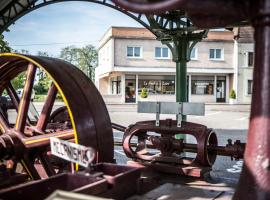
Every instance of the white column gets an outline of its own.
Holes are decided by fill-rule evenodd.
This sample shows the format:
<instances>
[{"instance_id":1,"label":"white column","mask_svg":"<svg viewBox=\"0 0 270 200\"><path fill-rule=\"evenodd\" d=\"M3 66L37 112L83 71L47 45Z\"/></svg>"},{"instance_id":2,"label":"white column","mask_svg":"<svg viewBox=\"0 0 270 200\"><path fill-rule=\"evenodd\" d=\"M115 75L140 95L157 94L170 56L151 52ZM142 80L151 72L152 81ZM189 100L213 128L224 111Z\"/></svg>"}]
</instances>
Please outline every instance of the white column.
<instances>
[{"instance_id":1,"label":"white column","mask_svg":"<svg viewBox=\"0 0 270 200\"><path fill-rule=\"evenodd\" d=\"M230 101L229 100L229 91L230 93L229 88L229 75L226 75L226 102ZM236 93L237 95L237 91L235 91Z\"/></svg>"},{"instance_id":2,"label":"white column","mask_svg":"<svg viewBox=\"0 0 270 200\"><path fill-rule=\"evenodd\" d=\"M136 74L136 88L135 86L136 90L136 104L138 101L138 74Z\"/></svg>"},{"instance_id":3,"label":"white column","mask_svg":"<svg viewBox=\"0 0 270 200\"><path fill-rule=\"evenodd\" d=\"M121 102L124 103L125 103L125 74L122 74L121 77Z\"/></svg>"},{"instance_id":4,"label":"white column","mask_svg":"<svg viewBox=\"0 0 270 200\"><path fill-rule=\"evenodd\" d=\"M188 98L189 102L192 102L191 93L191 77L192 77L190 73L189 77L189 81L188 85L189 84L188 90L189 100Z\"/></svg>"},{"instance_id":5,"label":"white column","mask_svg":"<svg viewBox=\"0 0 270 200\"><path fill-rule=\"evenodd\" d=\"M217 93L216 95L217 89L217 75L214 75L214 95L215 101L216 103Z\"/></svg>"},{"instance_id":6,"label":"white column","mask_svg":"<svg viewBox=\"0 0 270 200\"><path fill-rule=\"evenodd\" d=\"M233 79L233 89L235 90L236 94L236 100L237 102L238 96L240 92L240 90L238 94L238 73L239 69L237 68L239 68L238 63L239 49L237 40L234 40L233 61L234 74ZM227 82L227 85L229 85L229 82Z\"/></svg>"}]
</instances>

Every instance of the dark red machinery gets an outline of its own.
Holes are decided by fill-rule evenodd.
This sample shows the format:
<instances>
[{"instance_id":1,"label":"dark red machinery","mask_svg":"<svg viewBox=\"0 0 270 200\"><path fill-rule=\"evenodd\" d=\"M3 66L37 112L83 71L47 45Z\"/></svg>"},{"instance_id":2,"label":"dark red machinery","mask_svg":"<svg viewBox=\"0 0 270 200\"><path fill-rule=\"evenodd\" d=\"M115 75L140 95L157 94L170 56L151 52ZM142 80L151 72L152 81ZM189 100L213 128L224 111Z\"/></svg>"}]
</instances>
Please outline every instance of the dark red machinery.
<instances>
[{"instance_id":1,"label":"dark red machinery","mask_svg":"<svg viewBox=\"0 0 270 200\"><path fill-rule=\"evenodd\" d=\"M39 179L40 175L36 167L41 166L49 177L59 170L58 166L51 165L48 146L49 137L54 136L64 139L73 140L87 146L91 146L97 149L98 155L97 162L113 162L113 140L110 120L103 101L91 82L89 81L74 67L66 63L55 59L6 54L0 57L0 69L1 93L6 89L17 111L17 119L15 123L11 123L4 113L0 112L0 127L2 134L0 138L0 156L4 161L1 170L3 176L1 180L9 179L5 186L18 183L32 179ZM256 53L255 61L253 98L249 133L246 147L244 167L234 199L269 199L270 195L270 138L269 134L270 92L269 86L270 68L269 52L270 48L269 42L270 34L270 1L266 0L252 1L244 1L226 0L222 1L208 0L204 1L196 0L143 1L135 0L126 1L114 0L126 9L148 13L163 12L181 9L185 11L196 26L203 28L210 28L228 26L229 28L235 23L251 22L255 29ZM245 145L238 140L234 144L230 140L226 146L218 146L217 139L215 133L206 127L201 125L184 122L179 126L178 121L164 120L157 126L154 121L139 122L127 128L114 124L113 127L125 132L123 142L124 149L127 155L134 160L133 165L147 166L164 172L189 174L199 176L203 170L209 170L215 159L216 155L226 155L237 159L242 158ZM53 83L41 115L34 121L29 118L28 111L31 106L30 100L33 77L37 68L41 68L47 72L52 79ZM51 115L52 103L55 97L56 89L61 93L67 105L69 116L69 120L62 121L63 111ZM10 83L14 77L27 69L27 79L24 93L20 101ZM175 135L181 133L195 136L197 144L186 143L183 139L176 139ZM194 158L188 158L182 153L187 152L198 153ZM21 163L22 169L19 174L16 166ZM137 141L131 140L137 137Z\"/></svg>"},{"instance_id":2,"label":"dark red machinery","mask_svg":"<svg viewBox=\"0 0 270 200\"><path fill-rule=\"evenodd\" d=\"M245 148L245 144L237 140L233 145L231 139L226 146L218 146L217 136L212 130L203 125L186 122L182 122L181 128L177 126L177 121L169 119L166 120L161 120L159 126L156 126L156 121L147 121L139 122L133 125L130 125L125 131L123 141L123 149L127 156L134 161L128 163L133 166L147 166L161 172L187 175L197 177L202 177L207 172L211 170L211 166L214 164L217 155L229 156L232 158L239 159L243 158ZM189 144L185 142L184 139L176 139L177 134L193 135L198 143ZM190 158L183 153L190 152L197 154ZM137 143L134 143L134 138Z\"/></svg>"}]
</instances>

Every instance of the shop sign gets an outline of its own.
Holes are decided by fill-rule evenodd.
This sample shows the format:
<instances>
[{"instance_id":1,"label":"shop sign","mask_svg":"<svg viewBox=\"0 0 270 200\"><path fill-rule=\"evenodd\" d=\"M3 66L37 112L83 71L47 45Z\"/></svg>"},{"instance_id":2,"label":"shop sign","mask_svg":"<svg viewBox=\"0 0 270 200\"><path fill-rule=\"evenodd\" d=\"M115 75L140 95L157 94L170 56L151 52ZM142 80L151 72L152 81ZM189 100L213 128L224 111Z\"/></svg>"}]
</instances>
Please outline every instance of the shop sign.
<instances>
[{"instance_id":1,"label":"shop sign","mask_svg":"<svg viewBox=\"0 0 270 200\"><path fill-rule=\"evenodd\" d=\"M90 147L86 147L82 145L77 144L62 140L59 139L54 137L51 137L50 140L51 151L52 155L54 155L63 159L69 161L79 164L80 166L87 167L95 158L95 156L96 154L94 149Z\"/></svg>"},{"instance_id":2,"label":"shop sign","mask_svg":"<svg viewBox=\"0 0 270 200\"><path fill-rule=\"evenodd\" d=\"M210 84L206 82L195 82L195 85L198 86L208 86Z\"/></svg>"}]
</instances>

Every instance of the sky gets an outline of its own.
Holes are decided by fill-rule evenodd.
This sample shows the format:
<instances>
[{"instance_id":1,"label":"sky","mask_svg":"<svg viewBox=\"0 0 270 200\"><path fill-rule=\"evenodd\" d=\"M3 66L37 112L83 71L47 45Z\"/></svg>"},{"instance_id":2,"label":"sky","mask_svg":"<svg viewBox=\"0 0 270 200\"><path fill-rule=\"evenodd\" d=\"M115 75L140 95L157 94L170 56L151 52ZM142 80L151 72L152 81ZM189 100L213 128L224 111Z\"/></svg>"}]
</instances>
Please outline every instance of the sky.
<instances>
[{"instance_id":1,"label":"sky","mask_svg":"<svg viewBox=\"0 0 270 200\"><path fill-rule=\"evenodd\" d=\"M4 32L5 39L13 49L19 50L23 49L28 50L31 54L35 54L39 51L45 51L49 53L49 55L55 56L59 56L61 48L72 45L80 47L91 44L97 47L98 46L98 42L106 31L111 26L118 26L141 27L141 25L134 20L118 11L111 8L93 3L85 2L65 2L63 3L58 3L40 8L24 16L15 22L15 24L9 27L10 32Z\"/></svg>"}]
</instances>

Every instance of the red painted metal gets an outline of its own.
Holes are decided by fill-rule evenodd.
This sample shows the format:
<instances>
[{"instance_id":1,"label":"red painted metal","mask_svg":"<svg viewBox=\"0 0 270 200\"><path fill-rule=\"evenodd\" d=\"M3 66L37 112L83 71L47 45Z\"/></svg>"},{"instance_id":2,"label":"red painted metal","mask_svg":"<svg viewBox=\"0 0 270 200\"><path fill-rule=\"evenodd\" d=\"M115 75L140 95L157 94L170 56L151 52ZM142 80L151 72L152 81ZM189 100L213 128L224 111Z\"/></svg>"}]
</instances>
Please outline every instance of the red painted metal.
<instances>
[{"instance_id":1,"label":"red painted metal","mask_svg":"<svg viewBox=\"0 0 270 200\"><path fill-rule=\"evenodd\" d=\"M253 78L254 83L252 97L252 103L249 128L246 152L245 153L245 160L243 169L237 190L233 199L244 199L249 200L266 199L270 199L270 120L270 43L270 1L265 0L261 0L256 3L253 3L253 18L252 22L255 29L255 64Z\"/></svg>"},{"instance_id":2,"label":"red painted metal","mask_svg":"<svg viewBox=\"0 0 270 200\"><path fill-rule=\"evenodd\" d=\"M130 126L125 130L123 142L123 148L126 155L139 163L129 162L133 166L137 167L143 165L162 172L182 174L200 177L206 172L211 170L211 167L214 163L217 155L231 156L233 158L238 159L243 158L244 148L245 150L245 144L237 140L233 145L230 139L228 145L224 146L218 146L216 134L210 129L203 125L186 122L182 122L181 127L177 127L177 122L174 120L169 119L165 120L161 120L159 126L155 126L155 121L148 121L138 122L135 124ZM176 139L174 135L182 133L194 136L198 144L191 144L185 143L183 139ZM195 158L189 158L180 154L185 152L191 152L196 153ZM134 137L139 138L137 143L131 142ZM153 149L159 152L151 153Z\"/></svg>"},{"instance_id":3,"label":"red painted metal","mask_svg":"<svg viewBox=\"0 0 270 200\"><path fill-rule=\"evenodd\" d=\"M131 167L112 164L98 164L92 166L90 170L86 170L84 173L68 174L63 174L54 176L50 178L44 180L40 180L9 188L0 190L0 198L5 200L6 199L15 199L20 200L30 199L37 200L44 199L50 195L54 191L58 189L91 195L97 195L103 197L109 197L115 199L125 199L130 196L136 193L137 189L136 185L140 176L140 170L135 168L131 168Z\"/></svg>"},{"instance_id":4,"label":"red painted metal","mask_svg":"<svg viewBox=\"0 0 270 200\"><path fill-rule=\"evenodd\" d=\"M21 163L30 179L39 179L43 177L51 176L55 174L56 170L61 171L60 166L53 166L51 162L51 155L49 155L49 137L56 137L67 140L74 140L74 134L77 130L77 138L80 144L93 147L98 151L96 162L106 161L107 162L113 162L113 139L110 119L104 103L99 93L93 84L82 72L72 65L56 59L41 57L34 57L32 56L26 57L8 54L10 55L0 55L0 92L6 89L18 113L15 125L11 124L4 115L0 115L0 126L2 134L0 137L0 159L8 160L8 163L14 163L14 177L17 163ZM28 115L31 101L31 94L35 78L35 70L41 66L45 69L47 75L53 79L53 83L49 91L40 115L37 121L31 121ZM60 87L69 107L75 123L72 126L69 113L65 107L65 112L61 112L59 117L59 109L51 114L56 95L58 91L56 85ZM22 97L20 100L10 81L23 71L27 71L25 84ZM68 122L60 121L68 118Z\"/></svg>"}]
</instances>

